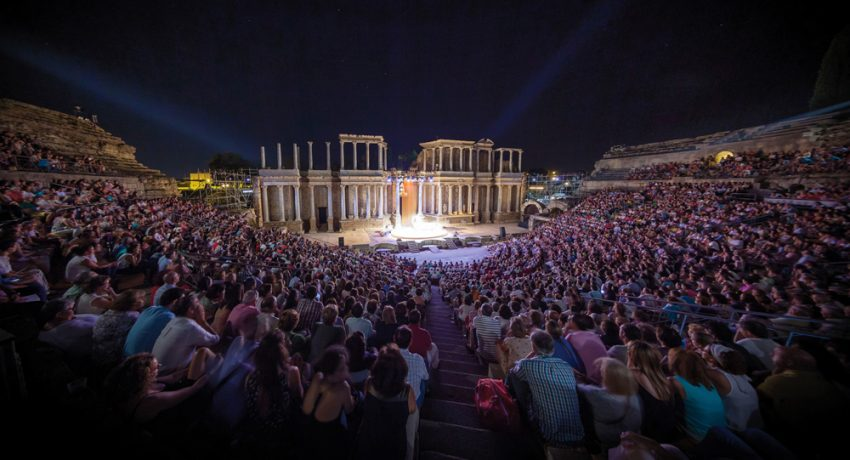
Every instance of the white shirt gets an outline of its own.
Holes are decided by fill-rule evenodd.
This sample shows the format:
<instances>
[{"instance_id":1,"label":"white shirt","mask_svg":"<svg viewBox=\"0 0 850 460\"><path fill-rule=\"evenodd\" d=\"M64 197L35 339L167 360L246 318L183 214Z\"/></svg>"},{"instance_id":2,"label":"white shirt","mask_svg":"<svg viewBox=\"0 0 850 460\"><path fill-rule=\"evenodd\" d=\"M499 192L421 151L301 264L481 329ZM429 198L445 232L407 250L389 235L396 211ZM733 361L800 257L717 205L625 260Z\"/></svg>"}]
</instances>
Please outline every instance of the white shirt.
<instances>
[{"instance_id":1,"label":"white shirt","mask_svg":"<svg viewBox=\"0 0 850 460\"><path fill-rule=\"evenodd\" d=\"M81 273L92 272L84 263L88 258L78 255L72 258L68 263L66 267L65 277L67 281L73 283Z\"/></svg>"},{"instance_id":2,"label":"white shirt","mask_svg":"<svg viewBox=\"0 0 850 460\"><path fill-rule=\"evenodd\" d=\"M408 372L406 381L413 389L415 397L418 400L422 381L430 379L427 367L423 358L418 354L412 353L407 349L400 349L401 353L408 365Z\"/></svg>"},{"instance_id":3,"label":"white shirt","mask_svg":"<svg viewBox=\"0 0 850 460\"><path fill-rule=\"evenodd\" d=\"M193 357L197 347L211 346L219 342L219 336L205 330L192 319L185 317L174 317L165 327L154 344L152 352L161 365L160 374L167 374L188 367Z\"/></svg>"},{"instance_id":4,"label":"white shirt","mask_svg":"<svg viewBox=\"0 0 850 460\"><path fill-rule=\"evenodd\" d=\"M746 338L736 342L737 344L742 346L751 354L760 360L764 365L766 369L772 371L774 368L772 357L774 349L781 345L770 339L760 338Z\"/></svg>"}]
</instances>

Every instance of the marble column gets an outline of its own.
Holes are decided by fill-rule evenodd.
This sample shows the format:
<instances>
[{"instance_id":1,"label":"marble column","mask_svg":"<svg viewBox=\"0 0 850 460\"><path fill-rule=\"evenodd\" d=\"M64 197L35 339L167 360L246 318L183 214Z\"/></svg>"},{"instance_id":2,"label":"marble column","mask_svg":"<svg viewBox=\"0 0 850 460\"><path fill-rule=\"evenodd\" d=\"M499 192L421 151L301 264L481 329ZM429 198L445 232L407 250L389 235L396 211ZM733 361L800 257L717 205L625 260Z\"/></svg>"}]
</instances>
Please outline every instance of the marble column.
<instances>
[{"instance_id":1,"label":"marble column","mask_svg":"<svg viewBox=\"0 0 850 460\"><path fill-rule=\"evenodd\" d=\"M344 156L344 145L343 141L340 141L340 171L344 170L345 169Z\"/></svg>"},{"instance_id":2,"label":"marble column","mask_svg":"<svg viewBox=\"0 0 850 460\"><path fill-rule=\"evenodd\" d=\"M378 169L380 170L384 170L383 155L383 148L381 144L377 144L378 146Z\"/></svg>"},{"instance_id":3,"label":"marble column","mask_svg":"<svg viewBox=\"0 0 850 460\"><path fill-rule=\"evenodd\" d=\"M443 186L444 185L440 184L436 186L436 205L437 213L442 216L442 206Z\"/></svg>"},{"instance_id":4,"label":"marble column","mask_svg":"<svg viewBox=\"0 0 850 460\"><path fill-rule=\"evenodd\" d=\"M282 148L280 143L277 143L277 160L278 168L276 169L283 169L282 156Z\"/></svg>"},{"instance_id":5,"label":"marble column","mask_svg":"<svg viewBox=\"0 0 850 460\"><path fill-rule=\"evenodd\" d=\"M497 214L502 212L502 190L503 186L499 185L497 187L497 205L496 210Z\"/></svg>"},{"instance_id":6,"label":"marble column","mask_svg":"<svg viewBox=\"0 0 850 460\"><path fill-rule=\"evenodd\" d=\"M513 160L514 152L513 150L509 150L509 155L508 172L513 172L513 167L514 165Z\"/></svg>"},{"instance_id":7,"label":"marble column","mask_svg":"<svg viewBox=\"0 0 850 460\"><path fill-rule=\"evenodd\" d=\"M417 214L421 216L422 214L423 216L423 206L424 202L423 197L423 186L422 182L418 182L418 186L417 207Z\"/></svg>"},{"instance_id":8,"label":"marble column","mask_svg":"<svg viewBox=\"0 0 850 460\"><path fill-rule=\"evenodd\" d=\"M489 186L484 186L485 191L484 196L485 205L482 209L482 217L484 223L489 223L490 219L490 208L491 204Z\"/></svg>"},{"instance_id":9,"label":"marble column","mask_svg":"<svg viewBox=\"0 0 850 460\"><path fill-rule=\"evenodd\" d=\"M522 172L521 163L522 165L522 158L523 152L521 151L519 151L518 156L518 172Z\"/></svg>"},{"instance_id":10,"label":"marble column","mask_svg":"<svg viewBox=\"0 0 850 460\"><path fill-rule=\"evenodd\" d=\"M333 206L332 194L333 196L332 189L332 185L328 183L327 188L327 211L328 231L333 233L334 229Z\"/></svg>"},{"instance_id":11,"label":"marble column","mask_svg":"<svg viewBox=\"0 0 850 460\"><path fill-rule=\"evenodd\" d=\"M366 219L371 219L372 215L371 191L372 187L372 186L367 184L366 189ZM368 159L367 162L368 164ZM367 168L368 170L368 165Z\"/></svg>"},{"instance_id":12,"label":"marble column","mask_svg":"<svg viewBox=\"0 0 850 460\"><path fill-rule=\"evenodd\" d=\"M293 186L294 196L295 218L296 222L301 220L301 209L300 194L299 185Z\"/></svg>"},{"instance_id":13,"label":"marble column","mask_svg":"<svg viewBox=\"0 0 850 460\"><path fill-rule=\"evenodd\" d=\"M346 193L347 185L340 185L340 189L341 209L340 213L341 215L340 220L348 220L347 211L347 200Z\"/></svg>"},{"instance_id":14,"label":"marble column","mask_svg":"<svg viewBox=\"0 0 850 460\"><path fill-rule=\"evenodd\" d=\"M386 184L382 183L378 190L378 217L383 219L384 214L385 200L385 196Z\"/></svg>"},{"instance_id":15,"label":"marble column","mask_svg":"<svg viewBox=\"0 0 850 460\"><path fill-rule=\"evenodd\" d=\"M293 169L297 171L297 170L301 169L299 167L299 152L297 143L293 143L293 158L294 164Z\"/></svg>"},{"instance_id":16,"label":"marble column","mask_svg":"<svg viewBox=\"0 0 850 460\"><path fill-rule=\"evenodd\" d=\"M368 142L364 142L365 146L366 160L365 162L366 166L366 170L370 170L370 143Z\"/></svg>"},{"instance_id":17,"label":"marble column","mask_svg":"<svg viewBox=\"0 0 850 460\"><path fill-rule=\"evenodd\" d=\"M315 231L316 214L315 211L315 188L314 184L309 186L310 194L310 206L309 217L311 225L311 231Z\"/></svg>"},{"instance_id":18,"label":"marble column","mask_svg":"<svg viewBox=\"0 0 850 460\"><path fill-rule=\"evenodd\" d=\"M265 147L263 146L262 145L260 150L261 156L261 169L265 169L266 167L266 160Z\"/></svg>"},{"instance_id":19,"label":"marble column","mask_svg":"<svg viewBox=\"0 0 850 460\"><path fill-rule=\"evenodd\" d=\"M400 197L401 193L400 186L401 188L401 179L398 177L394 183L394 213L396 217L396 224L397 226L401 225L400 218L400 205L401 201Z\"/></svg>"},{"instance_id":20,"label":"marble column","mask_svg":"<svg viewBox=\"0 0 850 460\"><path fill-rule=\"evenodd\" d=\"M503 150L499 150L499 155L498 172L501 173L503 172L504 156L504 152Z\"/></svg>"},{"instance_id":21,"label":"marble column","mask_svg":"<svg viewBox=\"0 0 850 460\"><path fill-rule=\"evenodd\" d=\"M359 185L352 185L353 195L353 203L352 205L354 213L354 219L359 220Z\"/></svg>"},{"instance_id":22,"label":"marble column","mask_svg":"<svg viewBox=\"0 0 850 460\"><path fill-rule=\"evenodd\" d=\"M356 170L358 169L357 152L357 147L358 143L356 142L352 142L353 148L353 169Z\"/></svg>"},{"instance_id":23,"label":"marble column","mask_svg":"<svg viewBox=\"0 0 850 460\"><path fill-rule=\"evenodd\" d=\"M262 203L263 217L264 222L270 222L269 216L268 193L268 186L262 185L262 194L261 199Z\"/></svg>"},{"instance_id":24,"label":"marble column","mask_svg":"<svg viewBox=\"0 0 850 460\"><path fill-rule=\"evenodd\" d=\"M493 153L492 151L488 151L487 153L488 167L487 172L491 173L493 172L492 165L492 157Z\"/></svg>"},{"instance_id":25,"label":"marble column","mask_svg":"<svg viewBox=\"0 0 850 460\"><path fill-rule=\"evenodd\" d=\"M312 170L313 168L313 143L312 141L308 141L308 170Z\"/></svg>"},{"instance_id":26,"label":"marble column","mask_svg":"<svg viewBox=\"0 0 850 460\"><path fill-rule=\"evenodd\" d=\"M447 188L448 196L448 200L447 211L449 215L453 214L454 209L453 202L453 188L455 188L451 185L448 185Z\"/></svg>"},{"instance_id":27,"label":"marble column","mask_svg":"<svg viewBox=\"0 0 850 460\"><path fill-rule=\"evenodd\" d=\"M284 186L278 184L277 188L279 200L280 212L280 216L279 221L283 222L287 220L284 191Z\"/></svg>"},{"instance_id":28,"label":"marble column","mask_svg":"<svg viewBox=\"0 0 850 460\"><path fill-rule=\"evenodd\" d=\"M331 157L330 142L325 142L326 146L326 153L327 171L331 171L332 167L331 166Z\"/></svg>"},{"instance_id":29,"label":"marble column","mask_svg":"<svg viewBox=\"0 0 850 460\"><path fill-rule=\"evenodd\" d=\"M473 212L473 195L472 191L473 187L471 186L467 186L467 212L470 214L474 213Z\"/></svg>"}]
</instances>

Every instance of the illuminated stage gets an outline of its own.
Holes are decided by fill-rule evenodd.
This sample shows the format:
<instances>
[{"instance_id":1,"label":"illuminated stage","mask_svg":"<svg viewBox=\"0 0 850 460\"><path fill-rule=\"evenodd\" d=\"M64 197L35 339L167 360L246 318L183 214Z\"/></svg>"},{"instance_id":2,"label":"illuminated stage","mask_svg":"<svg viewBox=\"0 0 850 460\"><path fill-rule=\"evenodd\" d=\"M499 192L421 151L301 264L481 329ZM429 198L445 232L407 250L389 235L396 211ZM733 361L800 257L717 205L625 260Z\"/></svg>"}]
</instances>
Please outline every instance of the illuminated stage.
<instances>
[{"instance_id":1,"label":"illuminated stage","mask_svg":"<svg viewBox=\"0 0 850 460\"><path fill-rule=\"evenodd\" d=\"M400 226L392 231L392 236L399 239L414 239L412 240L437 238L446 236L448 233L441 224L422 221L422 216L414 215L411 219L411 226Z\"/></svg>"}]
</instances>

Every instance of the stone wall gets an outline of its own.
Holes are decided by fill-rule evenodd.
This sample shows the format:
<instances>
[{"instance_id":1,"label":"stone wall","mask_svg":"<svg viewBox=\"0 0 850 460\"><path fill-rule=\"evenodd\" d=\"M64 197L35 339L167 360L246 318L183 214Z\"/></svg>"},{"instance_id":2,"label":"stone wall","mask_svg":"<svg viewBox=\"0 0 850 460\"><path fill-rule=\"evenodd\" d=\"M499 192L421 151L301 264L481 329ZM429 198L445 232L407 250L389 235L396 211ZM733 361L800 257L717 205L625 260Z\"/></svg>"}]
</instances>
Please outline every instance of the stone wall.
<instances>
[{"instance_id":1,"label":"stone wall","mask_svg":"<svg viewBox=\"0 0 850 460\"><path fill-rule=\"evenodd\" d=\"M158 170L147 167L136 160L136 149L91 121L55 111L8 99L0 99L0 130L23 134L32 138L36 143L69 157L91 156L101 161L109 170L109 176L113 179L117 176L125 176L129 183L133 182L131 178L142 184L146 196L177 196L176 180L168 177ZM80 177L90 179L98 176L88 175L80 175ZM61 178L61 174L55 176Z\"/></svg>"}]
</instances>

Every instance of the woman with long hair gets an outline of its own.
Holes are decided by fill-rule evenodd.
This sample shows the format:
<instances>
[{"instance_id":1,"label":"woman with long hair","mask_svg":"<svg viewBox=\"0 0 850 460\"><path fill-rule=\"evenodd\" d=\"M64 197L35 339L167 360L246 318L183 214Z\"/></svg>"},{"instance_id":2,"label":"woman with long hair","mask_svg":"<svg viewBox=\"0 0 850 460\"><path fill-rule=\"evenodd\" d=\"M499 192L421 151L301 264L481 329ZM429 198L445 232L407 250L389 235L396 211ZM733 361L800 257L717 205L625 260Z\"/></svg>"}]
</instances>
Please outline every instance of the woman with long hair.
<instances>
[{"instance_id":1,"label":"woman with long hair","mask_svg":"<svg viewBox=\"0 0 850 460\"><path fill-rule=\"evenodd\" d=\"M681 401L677 393L673 391L669 382L661 367L661 355L657 348L644 341L637 340L629 343L627 364L638 385L638 394L642 402L643 411L642 434L663 443L672 443L682 437L676 423L678 411L681 405Z\"/></svg>"},{"instance_id":2,"label":"woman with long hair","mask_svg":"<svg viewBox=\"0 0 850 460\"><path fill-rule=\"evenodd\" d=\"M303 397L303 390L299 368L289 365L289 358L284 333L276 329L266 335L260 342L254 354L255 370L247 376L244 387L247 402L245 423L240 431L241 437L247 448L254 449L259 453L273 454L293 441L292 425L294 408Z\"/></svg>"},{"instance_id":3,"label":"woman with long hair","mask_svg":"<svg viewBox=\"0 0 850 460\"><path fill-rule=\"evenodd\" d=\"M699 443L706 435L709 429L716 426L726 428L726 422L723 402L719 393L709 376L708 366L698 354L691 351L679 350L671 353L671 369L674 374L671 381L675 390L683 400L685 411L685 423L684 430L690 440Z\"/></svg>"}]
</instances>

